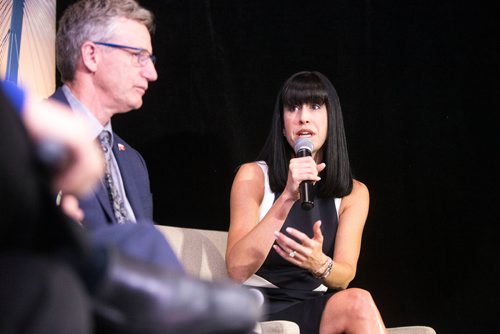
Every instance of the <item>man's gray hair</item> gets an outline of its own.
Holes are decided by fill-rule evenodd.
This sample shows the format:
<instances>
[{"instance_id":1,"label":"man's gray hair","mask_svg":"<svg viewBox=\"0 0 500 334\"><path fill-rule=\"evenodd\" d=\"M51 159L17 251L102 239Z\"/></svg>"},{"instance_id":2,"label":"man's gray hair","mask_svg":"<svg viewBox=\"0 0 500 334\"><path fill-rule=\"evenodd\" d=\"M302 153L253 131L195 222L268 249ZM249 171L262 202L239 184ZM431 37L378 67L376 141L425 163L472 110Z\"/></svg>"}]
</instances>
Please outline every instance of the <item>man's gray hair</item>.
<instances>
[{"instance_id":1,"label":"man's gray hair","mask_svg":"<svg viewBox=\"0 0 500 334\"><path fill-rule=\"evenodd\" d=\"M59 21L59 25L56 38L56 59L57 67L61 75L61 82L69 82L74 80L77 62L81 55L80 47L87 41L99 41L111 38L118 19L123 18L133 20L145 25L151 35L155 30L154 15L148 10L142 7L134 0L80 0L68 7Z\"/></svg>"}]
</instances>

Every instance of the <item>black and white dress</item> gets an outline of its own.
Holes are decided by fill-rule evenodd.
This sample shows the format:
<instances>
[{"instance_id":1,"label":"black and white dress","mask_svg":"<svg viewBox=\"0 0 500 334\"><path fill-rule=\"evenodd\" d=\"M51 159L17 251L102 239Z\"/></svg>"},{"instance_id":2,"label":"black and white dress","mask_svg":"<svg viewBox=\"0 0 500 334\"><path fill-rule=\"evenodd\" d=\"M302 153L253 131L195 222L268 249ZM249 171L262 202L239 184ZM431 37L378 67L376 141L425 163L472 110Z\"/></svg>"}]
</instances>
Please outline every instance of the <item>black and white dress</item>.
<instances>
[{"instance_id":1,"label":"black and white dress","mask_svg":"<svg viewBox=\"0 0 500 334\"><path fill-rule=\"evenodd\" d=\"M244 283L247 285L256 287L263 292L267 299L269 305L267 315L267 320L288 320L296 322L300 328L302 333L318 333L322 313L328 299L335 291L327 291L327 287L318 279L311 275L309 271L298 267L283 259L278 253L271 249L265 261L259 270ZM287 234L285 230L288 227L293 227L313 238L313 224L318 220L322 221L321 230L324 237L323 251L327 256L332 256L338 224L338 209L341 199L331 198L316 198L314 208L308 211L302 209L299 200L294 204L280 232ZM260 208L260 219L262 219L269 210L279 194L272 193L269 185L268 168L265 162L259 161L258 165L262 168L265 176L265 193Z\"/></svg>"}]
</instances>

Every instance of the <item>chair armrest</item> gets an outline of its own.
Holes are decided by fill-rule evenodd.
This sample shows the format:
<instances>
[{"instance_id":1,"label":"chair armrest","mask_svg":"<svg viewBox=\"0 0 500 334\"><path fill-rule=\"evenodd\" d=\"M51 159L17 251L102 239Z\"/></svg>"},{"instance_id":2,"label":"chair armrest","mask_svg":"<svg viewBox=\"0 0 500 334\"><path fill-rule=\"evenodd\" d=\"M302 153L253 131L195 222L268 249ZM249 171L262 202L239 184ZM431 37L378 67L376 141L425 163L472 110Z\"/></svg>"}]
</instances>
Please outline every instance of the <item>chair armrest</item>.
<instances>
[{"instance_id":1,"label":"chair armrest","mask_svg":"<svg viewBox=\"0 0 500 334\"><path fill-rule=\"evenodd\" d=\"M403 327L400 327L388 328L388 334L436 334L435 330L433 328L425 326L407 326Z\"/></svg>"},{"instance_id":2,"label":"chair armrest","mask_svg":"<svg viewBox=\"0 0 500 334\"><path fill-rule=\"evenodd\" d=\"M299 326L295 323L290 321L280 320L273 321L266 321L258 323L254 330L257 334L300 334Z\"/></svg>"}]
</instances>

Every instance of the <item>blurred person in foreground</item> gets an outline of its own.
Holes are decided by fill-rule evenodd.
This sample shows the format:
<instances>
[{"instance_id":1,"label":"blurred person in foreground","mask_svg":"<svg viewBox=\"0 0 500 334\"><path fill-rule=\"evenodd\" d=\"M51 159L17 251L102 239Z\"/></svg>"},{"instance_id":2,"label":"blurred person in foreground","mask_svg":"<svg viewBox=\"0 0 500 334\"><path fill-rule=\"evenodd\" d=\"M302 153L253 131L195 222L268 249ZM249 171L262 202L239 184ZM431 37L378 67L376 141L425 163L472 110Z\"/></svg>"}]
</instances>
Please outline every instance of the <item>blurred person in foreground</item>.
<instances>
[{"instance_id":1,"label":"blurred person in foreground","mask_svg":"<svg viewBox=\"0 0 500 334\"><path fill-rule=\"evenodd\" d=\"M261 309L253 293L232 284L209 283L187 277L183 272L152 264L128 255L112 243L97 242L82 230L81 226L61 211L54 201L55 193L60 190L77 195L83 195L92 190L103 171L102 151L90 137L87 125L63 106L51 101L36 102L26 98L24 92L12 85L0 81L0 155L4 157L0 163L1 219L0 228L0 333L7 333L165 333L249 333L258 319Z\"/></svg>"}]
</instances>

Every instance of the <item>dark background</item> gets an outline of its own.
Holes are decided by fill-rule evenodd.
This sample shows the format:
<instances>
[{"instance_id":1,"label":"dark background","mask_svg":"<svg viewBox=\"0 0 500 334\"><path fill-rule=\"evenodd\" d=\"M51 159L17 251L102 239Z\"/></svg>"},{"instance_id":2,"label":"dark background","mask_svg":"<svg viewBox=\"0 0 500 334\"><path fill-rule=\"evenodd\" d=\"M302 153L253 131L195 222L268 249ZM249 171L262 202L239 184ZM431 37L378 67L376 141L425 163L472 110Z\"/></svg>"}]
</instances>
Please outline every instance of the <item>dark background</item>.
<instances>
[{"instance_id":1,"label":"dark background","mask_svg":"<svg viewBox=\"0 0 500 334\"><path fill-rule=\"evenodd\" d=\"M365 230L357 277L351 285L371 290L387 326L430 325L439 333L499 333L498 259L499 185L499 49L498 37L495 33L499 13L472 1L370 1L338 0L320 1L271 0L259 1L159 0L141 2L157 16L157 31L153 39L159 77L147 93L141 110L113 118L114 129L142 153L148 164L155 201L155 219L159 224L227 230L229 191L236 166L255 158L268 132L276 93L286 78L300 70L318 70L329 77L338 90L344 114L352 165L356 176L370 188L371 206ZM58 1L58 16L70 1Z\"/></svg>"}]
</instances>

